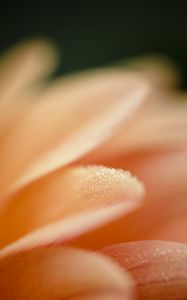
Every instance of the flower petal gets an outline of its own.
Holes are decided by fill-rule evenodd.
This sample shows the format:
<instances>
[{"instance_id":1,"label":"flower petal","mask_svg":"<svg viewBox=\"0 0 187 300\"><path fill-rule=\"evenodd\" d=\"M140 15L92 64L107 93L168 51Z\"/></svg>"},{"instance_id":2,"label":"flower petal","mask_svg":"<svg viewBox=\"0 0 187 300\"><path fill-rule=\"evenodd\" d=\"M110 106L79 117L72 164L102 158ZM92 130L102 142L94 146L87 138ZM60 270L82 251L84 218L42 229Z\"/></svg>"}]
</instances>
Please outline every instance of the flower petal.
<instances>
[{"instance_id":1,"label":"flower petal","mask_svg":"<svg viewBox=\"0 0 187 300\"><path fill-rule=\"evenodd\" d=\"M52 68L54 64L55 56L54 52L51 46L45 42L39 41L32 41L23 43L12 50L4 57L1 62L0 75L0 96L1 100L0 105L0 134L5 126L9 125L12 119L24 110L29 109L28 104L28 89L38 80L49 72Z\"/></svg>"},{"instance_id":2,"label":"flower petal","mask_svg":"<svg viewBox=\"0 0 187 300\"><path fill-rule=\"evenodd\" d=\"M131 273L137 284L138 299L167 300L187 300L187 245L178 243L153 241L146 241L144 242L137 242L120 244L105 248L102 252L107 255L108 255Z\"/></svg>"},{"instance_id":3,"label":"flower petal","mask_svg":"<svg viewBox=\"0 0 187 300\"><path fill-rule=\"evenodd\" d=\"M156 89L157 90L166 90L174 88L180 83L181 79L181 77L178 71L179 71L177 67L174 62L169 59L165 56L161 55L148 55L144 56L140 56L136 58L136 57L131 60L129 60L125 62L124 67L128 68L129 70L133 70L140 73L140 74L152 83Z\"/></svg>"},{"instance_id":4,"label":"flower petal","mask_svg":"<svg viewBox=\"0 0 187 300\"><path fill-rule=\"evenodd\" d=\"M150 151L164 149L162 150L169 149L178 150L187 149L187 108L186 101L179 101L182 96L178 96L179 100L171 101L174 97L173 94L163 94L160 99L158 98L146 102L137 113L135 118L131 119L131 121L119 130L114 136L88 156L84 158L83 163L98 162L103 164L108 160L113 160L117 157L128 155L135 152L136 153L146 151ZM153 93L153 98L154 97L154 90ZM171 98L169 102L168 98Z\"/></svg>"},{"instance_id":5,"label":"flower petal","mask_svg":"<svg viewBox=\"0 0 187 300\"><path fill-rule=\"evenodd\" d=\"M140 205L144 190L142 184L127 172L120 170L111 169L100 166L69 168L57 172L46 177L34 183L17 193L14 197L7 200L1 210L0 219L0 227L5 229L0 233L1 247L15 241L12 245L6 247L9 249L16 249L22 247L33 247L34 245L47 244L58 242L63 242L73 238L73 237L118 217L122 214L128 213ZM3 251L7 251L5 246ZM20 240L16 242L16 239Z\"/></svg>"},{"instance_id":6,"label":"flower petal","mask_svg":"<svg viewBox=\"0 0 187 300\"><path fill-rule=\"evenodd\" d=\"M187 172L186 164L187 160L187 150L183 149L179 151L175 151L168 149L156 149L152 151L141 151L132 153L128 155L122 155L104 162L108 165L117 168L127 168L131 172L140 178L145 185L146 186L147 196L149 198L159 199L171 196L176 197L182 193L187 193L187 188L186 184Z\"/></svg>"},{"instance_id":7,"label":"flower petal","mask_svg":"<svg viewBox=\"0 0 187 300\"><path fill-rule=\"evenodd\" d=\"M59 248L44 248L42 249L33 250L23 253L19 253L5 257L0 259L0 289L2 299L11 300L31 300L29 299L42 300L71 299L82 294L89 294L104 291L123 295L124 299L130 300L132 296L133 282L128 274L104 256L94 253L68 248L63 249Z\"/></svg>"},{"instance_id":8,"label":"flower petal","mask_svg":"<svg viewBox=\"0 0 187 300\"><path fill-rule=\"evenodd\" d=\"M141 222L141 226L138 228L139 232L138 236L135 238L142 239L165 239L187 242L186 227L187 229L187 204L186 200L187 196L187 188L186 184L187 172L186 166L187 156L187 151L173 152L175 151L161 151L159 152L156 151L152 152L142 152L142 154L129 156L125 160L126 162L118 164L123 167L126 166L129 170L137 175L145 184L147 193L147 201L145 201L145 207L141 209L138 217L137 222L142 218L146 222Z\"/></svg>"},{"instance_id":9,"label":"flower petal","mask_svg":"<svg viewBox=\"0 0 187 300\"><path fill-rule=\"evenodd\" d=\"M66 299L67 300L124 300L129 299L129 297L129 296L125 298L124 299L124 295L121 293L115 293L106 291L104 292L99 292L93 293L93 292L86 295L84 295L73 297ZM130 297L131 300L133 298L131 297Z\"/></svg>"},{"instance_id":10,"label":"flower petal","mask_svg":"<svg viewBox=\"0 0 187 300\"><path fill-rule=\"evenodd\" d=\"M125 119L131 115L134 110L140 105L147 91L146 84L134 76L118 71L112 70L98 71L68 79L58 82L48 89L26 117L16 127L10 136L5 146L1 151L1 190L6 187L10 187L11 183L15 187L21 186L41 176L67 164L77 159L89 151L108 138L121 123Z\"/></svg>"},{"instance_id":11,"label":"flower petal","mask_svg":"<svg viewBox=\"0 0 187 300\"><path fill-rule=\"evenodd\" d=\"M187 121L186 117L187 113L187 106L185 102L181 103L178 99L178 101L163 101L154 106L152 110L150 109L146 111L140 115L134 121L129 128L124 129L124 133L120 132L121 136L116 137L116 144L115 146L118 153L142 150L147 149L154 149L157 147L169 147L178 148L184 145L187 147Z\"/></svg>"},{"instance_id":12,"label":"flower petal","mask_svg":"<svg viewBox=\"0 0 187 300\"><path fill-rule=\"evenodd\" d=\"M147 239L164 239L182 242L187 242L186 227L187 229L187 187L186 185L187 171L186 167L187 155L186 151L174 152L164 151L144 152L127 156L123 156L110 162L109 165L119 167L128 168L132 173L137 175L144 183L146 188L146 196L142 206L135 211L107 225L92 232L85 234L72 243L80 247L87 247L91 249L115 243L119 243L127 241Z\"/></svg>"},{"instance_id":13,"label":"flower petal","mask_svg":"<svg viewBox=\"0 0 187 300\"><path fill-rule=\"evenodd\" d=\"M12 97L18 92L35 81L46 75L54 68L56 55L54 52L54 50L50 44L44 41L31 41L29 42L25 42L19 45L12 50L3 58L1 62L0 79L0 91L2 98Z\"/></svg>"}]
</instances>

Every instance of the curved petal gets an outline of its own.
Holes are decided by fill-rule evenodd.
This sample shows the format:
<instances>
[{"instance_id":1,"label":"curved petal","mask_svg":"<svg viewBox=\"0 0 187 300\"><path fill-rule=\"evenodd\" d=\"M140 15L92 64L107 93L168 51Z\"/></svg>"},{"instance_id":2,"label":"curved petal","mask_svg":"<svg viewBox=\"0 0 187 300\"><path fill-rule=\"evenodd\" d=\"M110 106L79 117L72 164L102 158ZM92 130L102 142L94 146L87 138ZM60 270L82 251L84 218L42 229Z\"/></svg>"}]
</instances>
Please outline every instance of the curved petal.
<instances>
[{"instance_id":1,"label":"curved petal","mask_svg":"<svg viewBox=\"0 0 187 300\"><path fill-rule=\"evenodd\" d=\"M71 299L76 296L89 294L93 295L98 292L119 294L128 300L132 299L133 282L130 277L111 261L104 256L97 254L69 248L64 249L52 248L45 248L41 249L33 250L23 253L19 253L5 257L0 259L0 289L2 299L11 300L42 300Z\"/></svg>"},{"instance_id":2,"label":"curved petal","mask_svg":"<svg viewBox=\"0 0 187 300\"><path fill-rule=\"evenodd\" d=\"M144 112L136 118L133 123L116 137L115 146L118 153L142 150L147 149L153 149L163 147L169 147L178 148L183 146L187 146L187 121L186 117L187 113L187 107L186 102L174 101L168 101L164 100L159 104L154 106L152 110L149 109L147 112ZM171 98L173 97L171 94Z\"/></svg>"},{"instance_id":3,"label":"curved petal","mask_svg":"<svg viewBox=\"0 0 187 300\"><path fill-rule=\"evenodd\" d=\"M58 82L44 92L41 98L26 117L16 126L14 131L10 135L5 146L1 150L1 190L13 184L13 187L18 187L30 182L41 176L65 165L77 159L107 139L121 123L125 119L127 119L143 100L147 90L146 84L134 76L116 70L109 70L107 71L98 71L68 79Z\"/></svg>"},{"instance_id":4,"label":"curved petal","mask_svg":"<svg viewBox=\"0 0 187 300\"><path fill-rule=\"evenodd\" d=\"M137 210L126 216L92 232L84 235L72 243L81 247L87 247L91 249L96 248L115 243L119 243L127 241L147 239L155 239L155 238L171 240L182 242L187 242L186 227L187 229L187 188L186 184L187 172L186 165L187 157L187 153L183 151L179 152L172 152L164 151L156 152L144 152L137 154L131 155L114 160L111 164L115 166L127 167L131 172L135 174L144 182L146 189L146 196L143 205Z\"/></svg>"},{"instance_id":5,"label":"curved petal","mask_svg":"<svg viewBox=\"0 0 187 300\"><path fill-rule=\"evenodd\" d=\"M186 187L187 171L186 165L187 159L187 151L174 152L170 151L161 151L159 152L155 151L153 152L144 152L126 157L124 161L118 164L122 167L126 166L129 170L137 175L145 184L147 193L147 200L144 208L140 209L140 213L136 215L137 219L136 224L140 221L141 217L144 220L138 228L139 232L136 238L141 239L163 239L187 242L186 227L187 229L187 185ZM135 227L135 222L133 227Z\"/></svg>"},{"instance_id":6,"label":"curved petal","mask_svg":"<svg viewBox=\"0 0 187 300\"><path fill-rule=\"evenodd\" d=\"M157 147L166 147L170 146L178 149L184 146L187 147L187 108L186 101L187 95L176 89L179 81L178 71L176 73L176 68L167 58L163 57L148 56L142 58L134 59L129 63L125 63L126 70L135 72L138 74L148 82L149 82L152 88L152 92L149 96L149 101L146 101L134 118L123 127L110 139L104 144L99 147L92 153L88 157L84 158L83 162L98 162L102 163L103 160L123 154L128 154L134 151L141 151L147 149L153 150Z\"/></svg>"},{"instance_id":7,"label":"curved petal","mask_svg":"<svg viewBox=\"0 0 187 300\"><path fill-rule=\"evenodd\" d=\"M137 283L138 299L167 300L186 300L187 296L187 245L178 243L154 241L146 241L142 242L127 243L106 247L102 252L109 256L130 272Z\"/></svg>"},{"instance_id":8,"label":"curved petal","mask_svg":"<svg viewBox=\"0 0 187 300\"><path fill-rule=\"evenodd\" d=\"M148 55L140 57L134 58L125 62L124 67L129 68L127 69L133 70L140 73L141 75L151 82L154 87L158 90L166 90L174 88L180 83L181 79L178 68L177 67L174 62L169 59L165 56L161 55Z\"/></svg>"},{"instance_id":9,"label":"curved petal","mask_svg":"<svg viewBox=\"0 0 187 300\"><path fill-rule=\"evenodd\" d=\"M129 152L134 150L138 151L144 149L154 149L157 147L172 147L176 148L180 147L184 145L187 146L187 122L186 117L187 111L187 107L186 103L176 103L175 106L172 102L164 106L164 104L160 107L151 112L149 110L148 115L142 114L141 118L135 121L131 128L124 130L124 134L121 135L121 143L119 135L116 141L116 148L118 148L120 152L124 151ZM125 141L125 144L123 149L122 141Z\"/></svg>"},{"instance_id":10,"label":"curved petal","mask_svg":"<svg viewBox=\"0 0 187 300\"><path fill-rule=\"evenodd\" d=\"M10 198L1 209L0 222L0 227L5 229L0 233L1 247L6 245L11 242L15 242L11 245L6 247L1 251L7 251L7 249L16 249L22 247L31 247L43 244L49 244L57 242L63 242L73 238L73 237L118 217L122 214L128 213L136 208L140 205L144 190L142 184L127 172L120 170L111 169L99 166L69 168L50 175L29 186L17 193L14 198Z\"/></svg>"},{"instance_id":11,"label":"curved petal","mask_svg":"<svg viewBox=\"0 0 187 300\"><path fill-rule=\"evenodd\" d=\"M102 163L108 160L114 160L119 156L123 156L144 151L153 151L162 149L165 150L169 149L178 150L185 149L187 152L187 108L186 101L179 99L185 96L179 95L177 100L171 100L175 97L175 94L163 94L157 97L153 92L153 99L148 99L151 101L146 101L145 103L137 113L136 118L132 118L128 124L120 129L114 136L88 156L84 158L83 163L97 162Z\"/></svg>"},{"instance_id":12,"label":"curved petal","mask_svg":"<svg viewBox=\"0 0 187 300\"><path fill-rule=\"evenodd\" d=\"M51 70L55 64L54 61L56 56L51 46L47 43L43 41L32 41L23 43L12 50L4 57L0 63L0 100L1 98L0 107L0 134L2 134L3 129L18 115L22 112L29 108L28 101L28 90L31 86L35 82L45 75L46 76Z\"/></svg>"},{"instance_id":13,"label":"curved petal","mask_svg":"<svg viewBox=\"0 0 187 300\"><path fill-rule=\"evenodd\" d=\"M121 293L113 293L112 291L106 292L108 291L102 292L102 291L100 292L94 292L86 294L88 295L84 295L73 297L64 300L123 300L125 299L126 300L130 298L126 296L125 297L124 299L124 295ZM131 300L133 298L131 297L130 297Z\"/></svg>"},{"instance_id":14,"label":"curved petal","mask_svg":"<svg viewBox=\"0 0 187 300\"><path fill-rule=\"evenodd\" d=\"M187 213L186 202L186 198L182 197L171 201L168 198L166 203L161 202L152 202L125 216L119 218L100 228L97 228L91 232L87 232L74 240L70 244L77 247L83 247L89 249L99 249L103 246L110 245L114 243L119 243L131 241L150 239L155 239L168 240L182 242L187 242L186 230L187 224L186 211Z\"/></svg>"},{"instance_id":15,"label":"curved petal","mask_svg":"<svg viewBox=\"0 0 187 300\"><path fill-rule=\"evenodd\" d=\"M159 149L133 152L128 155L122 155L105 161L105 165L111 166L117 168L125 168L129 170L144 182L146 187L147 197L153 199L163 199L170 196L177 196L182 193L187 193L187 188L186 184L187 172L186 164L187 160L187 149L183 149L178 151L174 151L170 149L164 149Z\"/></svg>"},{"instance_id":16,"label":"curved petal","mask_svg":"<svg viewBox=\"0 0 187 300\"><path fill-rule=\"evenodd\" d=\"M52 46L48 43L44 41L37 40L28 42L25 42L17 46L7 54L3 58L0 63L1 64L0 73L0 92L2 99L6 98L15 97L16 93L27 87L35 81L48 74L55 66L55 62L56 54Z\"/></svg>"}]
</instances>

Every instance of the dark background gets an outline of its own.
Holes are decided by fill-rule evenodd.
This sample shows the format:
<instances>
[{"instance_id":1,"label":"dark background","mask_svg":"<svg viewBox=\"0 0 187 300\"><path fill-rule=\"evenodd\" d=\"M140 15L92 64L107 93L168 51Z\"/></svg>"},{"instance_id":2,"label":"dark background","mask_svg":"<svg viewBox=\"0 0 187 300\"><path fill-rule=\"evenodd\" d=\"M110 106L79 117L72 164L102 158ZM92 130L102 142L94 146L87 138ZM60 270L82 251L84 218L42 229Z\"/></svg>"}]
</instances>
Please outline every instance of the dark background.
<instances>
[{"instance_id":1,"label":"dark background","mask_svg":"<svg viewBox=\"0 0 187 300\"><path fill-rule=\"evenodd\" d=\"M45 1L34 4L31 0L22 5L21 2L9 1L2 3L0 9L0 51L1 53L23 39L31 37L46 37L51 39L56 43L63 55L63 64L60 65L59 72L67 72L101 65L143 54L162 53L168 55L178 63L184 77L184 82L187 87L187 1L155 1L127 0L121 1L117 0L111 1L70 1Z\"/></svg>"}]
</instances>

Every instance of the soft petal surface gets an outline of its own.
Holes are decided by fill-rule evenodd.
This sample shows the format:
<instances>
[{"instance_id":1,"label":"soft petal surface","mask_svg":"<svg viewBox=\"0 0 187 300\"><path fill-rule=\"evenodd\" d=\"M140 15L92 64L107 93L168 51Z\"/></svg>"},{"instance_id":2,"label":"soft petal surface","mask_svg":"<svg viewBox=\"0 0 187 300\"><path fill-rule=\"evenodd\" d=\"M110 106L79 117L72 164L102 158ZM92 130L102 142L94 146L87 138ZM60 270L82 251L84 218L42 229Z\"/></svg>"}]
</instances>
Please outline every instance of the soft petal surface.
<instances>
[{"instance_id":1,"label":"soft petal surface","mask_svg":"<svg viewBox=\"0 0 187 300\"><path fill-rule=\"evenodd\" d=\"M73 167L62 170L48 176L26 187L15 195L14 198L7 199L7 201L1 209L0 214L0 227L6 229L0 233L1 239L1 247L20 238L34 230L34 232L14 244L12 249L27 246L53 243L57 241L65 241L82 232L87 231L90 227L94 227L120 216L122 214L126 214L138 207L141 203L142 196L144 195L144 189L142 184L128 172L100 166L89 166L87 167ZM42 228L37 230L38 226ZM12 248L11 244L8 248Z\"/></svg>"},{"instance_id":2,"label":"soft petal surface","mask_svg":"<svg viewBox=\"0 0 187 300\"><path fill-rule=\"evenodd\" d=\"M28 89L33 88L33 84L42 77L47 75L51 70L55 64L55 60L56 56L52 47L49 43L40 41L32 41L23 43L11 51L1 60L0 65L0 100L1 98L0 107L0 134L2 134L3 129L17 116L26 111L29 107L28 102L32 100L28 98Z\"/></svg>"},{"instance_id":3,"label":"soft petal surface","mask_svg":"<svg viewBox=\"0 0 187 300\"><path fill-rule=\"evenodd\" d=\"M111 138L104 144L89 155L84 158L83 162L87 163L96 161L102 163L106 163L111 160L120 159L117 157L128 155L135 152L136 153L144 151L150 151L164 149L162 150L169 149L180 150L185 149L187 152L187 108L186 101L180 99L187 96L181 95L177 95L170 93L162 94L158 97L154 95L155 91L153 91L153 99L150 99L143 104L141 108L134 117Z\"/></svg>"},{"instance_id":4,"label":"soft petal surface","mask_svg":"<svg viewBox=\"0 0 187 300\"><path fill-rule=\"evenodd\" d=\"M158 90L170 90L177 87L181 81L181 78L180 73L177 67L177 65L167 57L163 55L147 55L142 57L138 56L137 59L135 56L132 60L124 61L124 67L130 70L133 70L140 73L140 74L152 83L158 92Z\"/></svg>"},{"instance_id":5,"label":"soft petal surface","mask_svg":"<svg viewBox=\"0 0 187 300\"><path fill-rule=\"evenodd\" d=\"M54 248L44 248L42 249L32 250L28 252L20 253L8 256L0 259L0 289L2 299L11 300L47 300L78 299L78 296L90 294L92 297L95 293L112 294L121 295L122 299L130 300L132 297L133 282L126 272L123 272L121 268L105 257L100 255L79 250Z\"/></svg>"},{"instance_id":6,"label":"soft petal surface","mask_svg":"<svg viewBox=\"0 0 187 300\"><path fill-rule=\"evenodd\" d=\"M187 158L187 151L163 151L150 151L137 154L136 153L120 159L116 162L114 162L114 166L126 167L143 181L146 187L146 193L147 201L144 202L145 204L144 208L140 209L140 213L135 215L137 219L136 224L142 219L141 225L137 228L136 232L140 234L136 236L132 233L131 238L146 239L148 238L174 240L183 242L187 242L186 227L187 229L187 188L186 184L187 172L186 166ZM133 227L131 222L132 229L135 225Z\"/></svg>"},{"instance_id":7,"label":"soft petal surface","mask_svg":"<svg viewBox=\"0 0 187 300\"><path fill-rule=\"evenodd\" d=\"M182 197L171 201L168 198L166 203L163 203L164 201L150 203L129 214L118 219L102 227L86 233L79 237L71 243L71 245L83 247L90 249L98 249L103 246L109 245L113 243L121 243L127 241L131 241L149 239L155 239L168 240L182 242L187 242L186 230L187 226L186 218L187 220L186 207L186 197Z\"/></svg>"},{"instance_id":8,"label":"soft petal surface","mask_svg":"<svg viewBox=\"0 0 187 300\"><path fill-rule=\"evenodd\" d=\"M21 44L16 47L3 57L1 61L0 78L0 91L2 96L7 95L1 98L14 97L16 93L18 93L44 76L48 75L48 72L51 72L56 64L55 65L56 54L53 47L47 42L39 40L41 41L35 41L25 42Z\"/></svg>"},{"instance_id":9,"label":"soft petal surface","mask_svg":"<svg viewBox=\"0 0 187 300\"><path fill-rule=\"evenodd\" d=\"M159 105L155 106L152 110L148 110L147 112L142 112L131 124L118 134L114 141L112 142L113 150L111 148L111 154L116 155L122 153L133 151L138 151L148 149L154 149L157 147L167 147L180 148L185 145L187 148L187 121L186 117L187 113L187 107L186 102L180 103L169 101L165 102L164 100Z\"/></svg>"},{"instance_id":10,"label":"soft petal surface","mask_svg":"<svg viewBox=\"0 0 187 300\"><path fill-rule=\"evenodd\" d=\"M134 112L142 102L147 91L147 84L135 76L129 75L124 72L112 69L107 71L106 70L93 72L67 79L60 80L47 89L42 94L24 118L20 120L11 133L7 138L6 142L1 149L1 178L0 182L1 190L7 188L21 186L43 175L67 164L77 159L111 136L117 127Z\"/></svg>"},{"instance_id":11,"label":"soft petal surface","mask_svg":"<svg viewBox=\"0 0 187 300\"><path fill-rule=\"evenodd\" d=\"M187 97L186 93L182 92L178 89L179 77L175 67L166 57L149 57L141 58L125 64L126 70L133 71L150 83L152 91L148 96L148 101L144 102L137 114L123 127L123 125L114 136L98 148L86 158L85 157L84 162L94 162L98 161L100 162L111 156L116 157L122 154L128 154L134 151L140 151L149 149L152 150L158 147L171 147L177 149L187 145L187 108L186 101Z\"/></svg>"},{"instance_id":12,"label":"soft petal surface","mask_svg":"<svg viewBox=\"0 0 187 300\"><path fill-rule=\"evenodd\" d=\"M102 292L97 292L93 293L92 291L91 295L89 292L87 295L83 295L69 298L66 300L125 300L130 298L125 296L125 299L124 296L122 293L114 293L111 291L107 292L107 291L104 292L100 291Z\"/></svg>"},{"instance_id":13,"label":"soft petal surface","mask_svg":"<svg viewBox=\"0 0 187 300\"><path fill-rule=\"evenodd\" d=\"M186 165L187 159L187 149L183 149L179 151L175 151L168 149L156 149L151 151L149 150L141 151L132 153L128 155L122 155L112 159L105 164L118 168L126 168L141 179L145 183L148 198L153 199L163 199L169 196L176 197L182 193L187 193L186 181L187 173Z\"/></svg>"},{"instance_id":14,"label":"soft petal surface","mask_svg":"<svg viewBox=\"0 0 187 300\"><path fill-rule=\"evenodd\" d=\"M137 283L137 289L138 299L143 300L185 300L187 299L187 245L178 243L154 241L147 241L143 242L137 242L120 244L105 248L103 252L108 255L130 272Z\"/></svg>"},{"instance_id":15,"label":"soft petal surface","mask_svg":"<svg viewBox=\"0 0 187 300\"><path fill-rule=\"evenodd\" d=\"M128 215L121 218L105 226L83 236L73 243L82 247L95 248L109 244L142 239L164 239L182 242L187 242L186 227L187 229L187 187L186 185L187 171L186 167L187 155L186 151L174 152L162 151L156 152L144 152L125 157L119 158L119 160L114 160L110 165L126 167L139 177L145 185L146 189L146 197L142 207Z\"/></svg>"}]
</instances>

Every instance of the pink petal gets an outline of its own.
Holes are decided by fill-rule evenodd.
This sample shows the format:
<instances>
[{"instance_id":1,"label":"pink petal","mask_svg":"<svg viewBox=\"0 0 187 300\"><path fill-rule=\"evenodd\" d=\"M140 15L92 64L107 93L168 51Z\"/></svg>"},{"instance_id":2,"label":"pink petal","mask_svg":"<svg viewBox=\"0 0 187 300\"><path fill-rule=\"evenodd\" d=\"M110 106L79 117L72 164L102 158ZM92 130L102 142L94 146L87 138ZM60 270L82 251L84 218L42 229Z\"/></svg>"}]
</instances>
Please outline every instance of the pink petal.
<instances>
[{"instance_id":1,"label":"pink petal","mask_svg":"<svg viewBox=\"0 0 187 300\"><path fill-rule=\"evenodd\" d=\"M0 289L2 299L11 300L42 300L71 299L77 296L97 293L102 292L106 294L110 293L123 296L123 299L132 300L133 286L133 282L129 276L109 259L102 255L69 248L62 249L58 248L44 248L42 249L32 250L24 253L20 253L4 257L0 259Z\"/></svg>"},{"instance_id":2,"label":"pink petal","mask_svg":"<svg viewBox=\"0 0 187 300\"><path fill-rule=\"evenodd\" d=\"M138 299L165 300L187 300L187 245L178 243L153 241L146 241L144 242L139 242L127 243L106 247L102 252L109 256L130 272L137 283L137 289Z\"/></svg>"}]
</instances>

